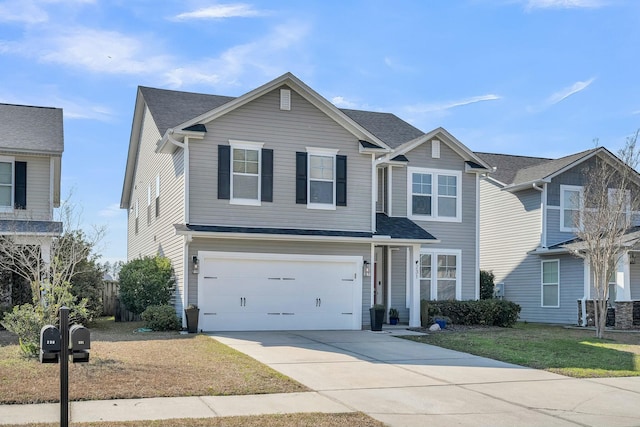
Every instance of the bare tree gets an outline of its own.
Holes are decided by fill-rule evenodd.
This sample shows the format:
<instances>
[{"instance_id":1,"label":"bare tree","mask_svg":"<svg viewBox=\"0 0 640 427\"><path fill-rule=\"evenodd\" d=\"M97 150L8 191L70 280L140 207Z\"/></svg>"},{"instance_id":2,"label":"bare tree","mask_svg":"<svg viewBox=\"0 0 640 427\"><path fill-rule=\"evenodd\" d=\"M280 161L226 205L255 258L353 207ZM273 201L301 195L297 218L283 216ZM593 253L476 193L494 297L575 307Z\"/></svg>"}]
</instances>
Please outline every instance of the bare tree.
<instances>
[{"instance_id":1,"label":"bare tree","mask_svg":"<svg viewBox=\"0 0 640 427\"><path fill-rule=\"evenodd\" d=\"M638 131L633 136L628 138L625 145L618 153L618 160L604 148L592 158L584 172L584 183L581 196L576 194L572 203L575 208L573 220L577 241L566 246L573 254L586 259L590 267L591 277L584 277L587 281L591 280L593 293L596 336L602 338L605 331L610 278L616 273L619 262L640 238L633 232L634 220L640 208L640 178L636 170L640 154L636 146Z\"/></svg>"}]
</instances>

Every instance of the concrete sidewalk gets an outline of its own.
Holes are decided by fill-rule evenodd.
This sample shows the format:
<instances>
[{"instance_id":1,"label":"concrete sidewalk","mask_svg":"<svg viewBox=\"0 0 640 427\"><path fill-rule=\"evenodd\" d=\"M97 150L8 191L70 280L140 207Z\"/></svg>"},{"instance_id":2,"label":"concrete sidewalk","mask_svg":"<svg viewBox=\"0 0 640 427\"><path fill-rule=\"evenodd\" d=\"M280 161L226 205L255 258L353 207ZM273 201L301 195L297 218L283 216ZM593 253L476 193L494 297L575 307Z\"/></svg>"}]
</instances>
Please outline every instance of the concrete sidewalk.
<instances>
[{"instance_id":1,"label":"concrete sidewalk","mask_svg":"<svg viewBox=\"0 0 640 427\"><path fill-rule=\"evenodd\" d=\"M459 352L396 338L388 334L378 334L367 331L305 331L301 332L246 332L214 334L214 338L262 362L317 391L321 394L354 410L363 412L391 426L435 425L440 426L640 426L640 378L576 379L496 361Z\"/></svg>"},{"instance_id":2,"label":"concrete sidewalk","mask_svg":"<svg viewBox=\"0 0 640 427\"><path fill-rule=\"evenodd\" d=\"M77 422L155 420L181 418L204 418L269 414L318 412L323 413L335 413L354 412L350 408L316 392L307 392L303 393L293 393L239 396L213 396L131 399L71 402L69 416L71 422ZM30 405L0 405L0 424L28 424L50 422L59 422L60 404L32 404Z\"/></svg>"}]
</instances>

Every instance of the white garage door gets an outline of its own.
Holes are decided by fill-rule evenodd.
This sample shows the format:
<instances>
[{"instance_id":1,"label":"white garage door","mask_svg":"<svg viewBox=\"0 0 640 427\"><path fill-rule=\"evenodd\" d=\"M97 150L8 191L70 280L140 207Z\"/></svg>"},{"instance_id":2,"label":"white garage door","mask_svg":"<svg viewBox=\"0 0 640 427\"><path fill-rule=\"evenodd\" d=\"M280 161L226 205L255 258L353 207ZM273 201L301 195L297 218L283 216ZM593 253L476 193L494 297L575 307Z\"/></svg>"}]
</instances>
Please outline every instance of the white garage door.
<instances>
[{"instance_id":1,"label":"white garage door","mask_svg":"<svg viewBox=\"0 0 640 427\"><path fill-rule=\"evenodd\" d=\"M198 277L198 304L200 308L200 329L209 331L341 329L361 329L362 257L208 252L201 251L198 255L200 262L200 271Z\"/></svg>"}]
</instances>

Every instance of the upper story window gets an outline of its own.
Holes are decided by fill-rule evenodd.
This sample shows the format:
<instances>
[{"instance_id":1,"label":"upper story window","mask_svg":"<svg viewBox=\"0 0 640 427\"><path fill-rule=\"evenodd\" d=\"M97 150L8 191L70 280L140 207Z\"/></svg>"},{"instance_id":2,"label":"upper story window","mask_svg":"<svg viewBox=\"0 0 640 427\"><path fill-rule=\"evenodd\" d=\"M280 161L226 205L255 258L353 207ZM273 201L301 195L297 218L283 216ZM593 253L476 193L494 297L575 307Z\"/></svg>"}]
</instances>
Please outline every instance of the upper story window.
<instances>
[{"instance_id":1,"label":"upper story window","mask_svg":"<svg viewBox=\"0 0 640 427\"><path fill-rule=\"evenodd\" d=\"M338 155L338 149L331 149L307 147L306 152L296 152L296 203L305 204L311 209L320 209L335 210L337 206L346 206L347 194L347 160L346 156Z\"/></svg>"},{"instance_id":2,"label":"upper story window","mask_svg":"<svg viewBox=\"0 0 640 427\"><path fill-rule=\"evenodd\" d=\"M27 209L27 162L17 161L12 157L0 156L0 211L6 212L15 209Z\"/></svg>"},{"instance_id":3,"label":"upper story window","mask_svg":"<svg viewBox=\"0 0 640 427\"><path fill-rule=\"evenodd\" d=\"M408 172L408 192L407 196L409 216L415 219L421 220L452 221L457 222L461 221L461 186L462 174L458 171L427 169L409 167Z\"/></svg>"},{"instance_id":4,"label":"upper story window","mask_svg":"<svg viewBox=\"0 0 640 427\"><path fill-rule=\"evenodd\" d=\"M560 191L561 195L560 200L560 230L566 232L572 232L577 230L581 220L580 213L583 203L583 187L579 186L565 185L560 185Z\"/></svg>"},{"instance_id":5,"label":"upper story window","mask_svg":"<svg viewBox=\"0 0 640 427\"><path fill-rule=\"evenodd\" d=\"M272 202L273 192L273 150L262 148L264 143L230 140L228 145L218 145L218 199L228 199L233 204L261 206L261 202Z\"/></svg>"}]
</instances>

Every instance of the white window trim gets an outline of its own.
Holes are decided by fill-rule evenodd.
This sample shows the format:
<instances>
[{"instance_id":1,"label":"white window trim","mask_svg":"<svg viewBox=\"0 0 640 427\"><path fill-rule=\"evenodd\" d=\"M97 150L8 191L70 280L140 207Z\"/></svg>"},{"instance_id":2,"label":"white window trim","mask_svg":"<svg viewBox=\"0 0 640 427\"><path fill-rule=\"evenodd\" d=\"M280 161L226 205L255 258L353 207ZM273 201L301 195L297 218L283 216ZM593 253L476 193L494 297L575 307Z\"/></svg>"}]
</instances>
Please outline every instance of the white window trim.
<instances>
[{"instance_id":1,"label":"white window trim","mask_svg":"<svg viewBox=\"0 0 640 427\"><path fill-rule=\"evenodd\" d=\"M231 148L230 163L230 204L252 206L261 206L261 187L262 153L262 149L265 143L247 141L229 140L230 150ZM252 199L236 198L233 196L234 176L235 174L233 170L233 149L241 149L258 151L258 184L257 199Z\"/></svg>"},{"instance_id":2,"label":"white window trim","mask_svg":"<svg viewBox=\"0 0 640 427\"><path fill-rule=\"evenodd\" d=\"M159 173L156 177L156 184L155 193L155 197L158 198L160 197L160 177Z\"/></svg>"},{"instance_id":3,"label":"white window trim","mask_svg":"<svg viewBox=\"0 0 640 427\"><path fill-rule=\"evenodd\" d=\"M413 167L407 167L407 207L408 217L413 220L448 222L462 222L462 172L454 170L433 169ZM430 174L432 177L432 204L431 208L432 215L427 215L413 214L412 209L413 183L413 173L424 174ZM456 217L450 217L438 216L438 177L443 175L450 176L455 176L457 180L456 191Z\"/></svg>"},{"instance_id":4,"label":"white window trim","mask_svg":"<svg viewBox=\"0 0 640 427\"><path fill-rule=\"evenodd\" d=\"M15 204L15 158L10 156L0 156L0 162L5 163L11 163L11 169L12 179L10 187L11 188L10 192L11 200L9 206L0 206L0 212L13 212Z\"/></svg>"},{"instance_id":5,"label":"white window trim","mask_svg":"<svg viewBox=\"0 0 640 427\"><path fill-rule=\"evenodd\" d=\"M308 209L331 210L336 210L336 157L339 150L326 148L306 147L307 157L307 192L308 198L307 207ZM333 175L332 179L333 185L333 199L332 203L314 203L310 202L311 165L310 156L313 156L333 157Z\"/></svg>"},{"instance_id":6,"label":"white window trim","mask_svg":"<svg viewBox=\"0 0 640 427\"><path fill-rule=\"evenodd\" d=\"M541 280L541 308L560 308L560 259L553 259L551 260L542 260L540 268ZM554 261L557 265L557 270L558 274L556 283L550 283L544 284L544 263L553 263ZM544 287L549 285L553 286L557 286L557 301L558 301L557 305L544 305Z\"/></svg>"},{"instance_id":7,"label":"white window trim","mask_svg":"<svg viewBox=\"0 0 640 427\"><path fill-rule=\"evenodd\" d=\"M430 298L433 300L437 300L437 259L439 255L456 255L456 273L455 296L456 300L462 300L462 291L461 287L462 279L462 251L458 249L420 249L420 255L426 254L431 255L431 278L429 279L424 278L419 275L418 280L430 280Z\"/></svg>"},{"instance_id":8,"label":"white window trim","mask_svg":"<svg viewBox=\"0 0 640 427\"><path fill-rule=\"evenodd\" d=\"M147 207L150 207L151 205L151 190L152 184L150 183L148 184L147 193Z\"/></svg>"},{"instance_id":9,"label":"white window trim","mask_svg":"<svg viewBox=\"0 0 640 427\"><path fill-rule=\"evenodd\" d=\"M565 213L565 206L569 203L565 199L564 194L565 190L574 191L579 191L580 195L580 205L579 209L582 209L583 199L583 192L584 190L582 186L568 185L560 185L560 231L565 232L574 232L579 229L575 227L564 227Z\"/></svg>"}]
</instances>

